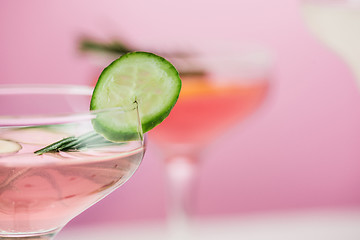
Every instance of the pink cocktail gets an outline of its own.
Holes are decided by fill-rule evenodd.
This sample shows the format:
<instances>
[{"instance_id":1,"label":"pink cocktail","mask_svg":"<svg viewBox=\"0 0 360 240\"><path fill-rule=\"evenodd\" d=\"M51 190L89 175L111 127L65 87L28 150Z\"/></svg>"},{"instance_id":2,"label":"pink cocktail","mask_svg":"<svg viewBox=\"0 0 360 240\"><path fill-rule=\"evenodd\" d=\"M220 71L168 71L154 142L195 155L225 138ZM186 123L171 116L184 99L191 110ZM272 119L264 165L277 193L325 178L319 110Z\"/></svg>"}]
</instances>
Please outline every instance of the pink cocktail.
<instances>
[{"instance_id":1,"label":"pink cocktail","mask_svg":"<svg viewBox=\"0 0 360 240\"><path fill-rule=\"evenodd\" d=\"M134 120L138 115L137 108L129 109L118 108L98 111L88 111L92 91L90 88L77 86L0 86L0 235L0 239L52 239L59 230L69 221L120 186L128 180L140 165L143 157L145 148L142 132L139 130L137 138L116 143L110 142L94 131L92 121L103 115L108 117L125 118L131 116ZM60 150L47 152L40 154L36 151L57 141L65 139L72 140Z\"/></svg>"}]
</instances>

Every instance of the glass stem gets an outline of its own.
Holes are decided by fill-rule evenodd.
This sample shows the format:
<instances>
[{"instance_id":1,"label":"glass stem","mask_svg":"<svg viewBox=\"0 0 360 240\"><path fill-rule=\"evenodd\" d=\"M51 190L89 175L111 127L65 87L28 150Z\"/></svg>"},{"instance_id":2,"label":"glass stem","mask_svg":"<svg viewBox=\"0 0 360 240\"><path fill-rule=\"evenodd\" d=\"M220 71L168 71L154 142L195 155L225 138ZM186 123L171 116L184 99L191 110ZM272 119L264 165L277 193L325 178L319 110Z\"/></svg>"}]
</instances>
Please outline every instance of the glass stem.
<instances>
[{"instance_id":1,"label":"glass stem","mask_svg":"<svg viewBox=\"0 0 360 240\"><path fill-rule=\"evenodd\" d=\"M187 239L190 234L189 217L189 205L192 191L194 186L193 184L195 173L196 165L194 159L189 156L173 156L175 157L168 158L166 164L166 169L168 180L169 201L168 210L168 219L170 239Z\"/></svg>"}]
</instances>

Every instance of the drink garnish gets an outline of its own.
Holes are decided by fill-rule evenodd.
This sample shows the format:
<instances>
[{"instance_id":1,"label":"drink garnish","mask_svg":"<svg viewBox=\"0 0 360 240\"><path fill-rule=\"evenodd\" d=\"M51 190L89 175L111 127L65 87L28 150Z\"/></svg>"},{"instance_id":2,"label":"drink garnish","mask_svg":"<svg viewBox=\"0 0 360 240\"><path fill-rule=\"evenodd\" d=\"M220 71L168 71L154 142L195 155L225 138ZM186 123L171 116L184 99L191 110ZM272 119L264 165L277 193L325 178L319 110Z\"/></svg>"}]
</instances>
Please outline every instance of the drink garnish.
<instances>
[{"instance_id":1,"label":"drink garnish","mask_svg":"<svg viewBox=\"0 0 360 240\"><path fill-rule=\"evenodd\" d=\"M22 149L21 145L18 143L17 142L5 139L0 139L0 155L2 154L15 153Z\"/></svg>"},{"instance_id":2,"label":"drink garnish","mask_svg":"<svg viewBox=\"0 0 360 240\"><path fill-rule=\"evenodd\" d=\"M76 151L87 148L93 148L105 146L109 146L115 144L115 143L110 141L106 139L101 135L95 132L89 132L87 133L82 135L78 137L72 136L63 139L53 143L41 149L34 152L36 154L40 155L47 152L68 151Z\"/></svg>"},{"instance_id":3,"label":"drink garnish","mask_svg":"<svg viewBox=\"0 0 360 240\"><path fill-rule=\"evenodd\" d=\"M178 73L174 66L164 58L149 52L131 52L121 56L102 71L93 92L90 105L90 110L98 110L121 107L126 108L137 107L141 124L141 131L144 133L152 129L163 121L167 117L174 106L179 96L181 87L181 81ZM102 144L109 144L129 140L138 134L139 130L139 122L134 118L129 118L120 120L115 117L103 117L99 116L92 121L95 131L78 137L68 137L47 146L35 152L37 154L42 154L47 152L66 151L71 151L93 146L97 143Z\"/></svg>"},{"instance_id":4,"label":"drink garnish","mask_svg":"<svg viewBox=\"0 0 360 240\"><path fill-rule=\"evenodd\" d=\"M131 44L124 38L119 38L113 39L109 41L98 40L88 36L83 36L79 42L79 49L82 53L94 55L99 55L99 57L110 56L120 56L132 52L138 51L139 47L135 45ZM205 76L207 73L206 69L195 59L198 53L192 48L187 47L186 50L180 49L179 48L173 49L161 50L151 49L151 52L166 58L171 59L172 64L176 66L180 76Z\"/></svg>"}]
</instances>

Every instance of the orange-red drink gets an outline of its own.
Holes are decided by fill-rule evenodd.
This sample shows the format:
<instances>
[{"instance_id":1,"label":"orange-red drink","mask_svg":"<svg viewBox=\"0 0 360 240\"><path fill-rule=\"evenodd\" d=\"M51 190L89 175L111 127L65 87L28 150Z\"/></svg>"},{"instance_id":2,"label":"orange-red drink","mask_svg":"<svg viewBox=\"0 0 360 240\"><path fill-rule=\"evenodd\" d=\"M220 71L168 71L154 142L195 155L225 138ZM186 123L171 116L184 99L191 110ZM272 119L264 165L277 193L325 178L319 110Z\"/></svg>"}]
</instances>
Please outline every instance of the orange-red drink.
<instances>
[{"instance_id":1,"label":"orange-red drink","mask_svg":"<svg viewBox=\"0 0 360 240\"><path fill-rule=\"evenodd\" d=\"M184 77L182 88L178 102L169 116L162 124L156 127L152 134L153 138L158 141L161 145L182 145L197 146L202 145L212 140L222 132L236 123L241 121L256 110L265 97L269 87L267 79L257 79L254 81L239 83L239 81L223 81L227 83L222 85L222 82L210 82L204 77L194 77L188 78Z\"/></svg>"}]
</instances>

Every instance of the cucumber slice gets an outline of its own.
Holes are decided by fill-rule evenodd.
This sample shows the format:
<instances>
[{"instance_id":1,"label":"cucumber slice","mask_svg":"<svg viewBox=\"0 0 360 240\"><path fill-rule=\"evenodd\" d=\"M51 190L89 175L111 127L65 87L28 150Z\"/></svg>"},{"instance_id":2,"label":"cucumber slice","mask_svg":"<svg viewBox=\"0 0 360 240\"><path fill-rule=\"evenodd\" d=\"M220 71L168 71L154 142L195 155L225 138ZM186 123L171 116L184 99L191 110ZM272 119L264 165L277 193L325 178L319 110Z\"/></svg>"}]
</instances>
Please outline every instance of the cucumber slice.
<instances>
[{"instance_id":1,"label":"cucumber slice","mask_svg":"<svg viewBox=\"0 0 360 240\"><path fill-rule=\"evenodd\" d=\"M118 107L130 108L137 103L143 132L147 132L163 121L169 114L176 102L179 96L181 87L181 81L178 72L172 64L165 59L152 53L144 52L132 52L122 56L113 62L106 68L102 72L95 87L91 100L90 109L95 110ZM97 117L93 123L96 130L101 133L110 140L115 141L127 140L138 135L138 127L137 116L116 115L116 112L112 117L109 113Z\"/></svg>"},{"instance_id":2,"label":"cucumber slice","mask_svg":"<svg viewBox=\"0 0 360 240\"><path fill-rule=\"evenodd\" d=\"M10 140L0 139L0 154L5 154L16 153L23 148L22 147L19 143Z\"/></svg>"}]
</instances>

